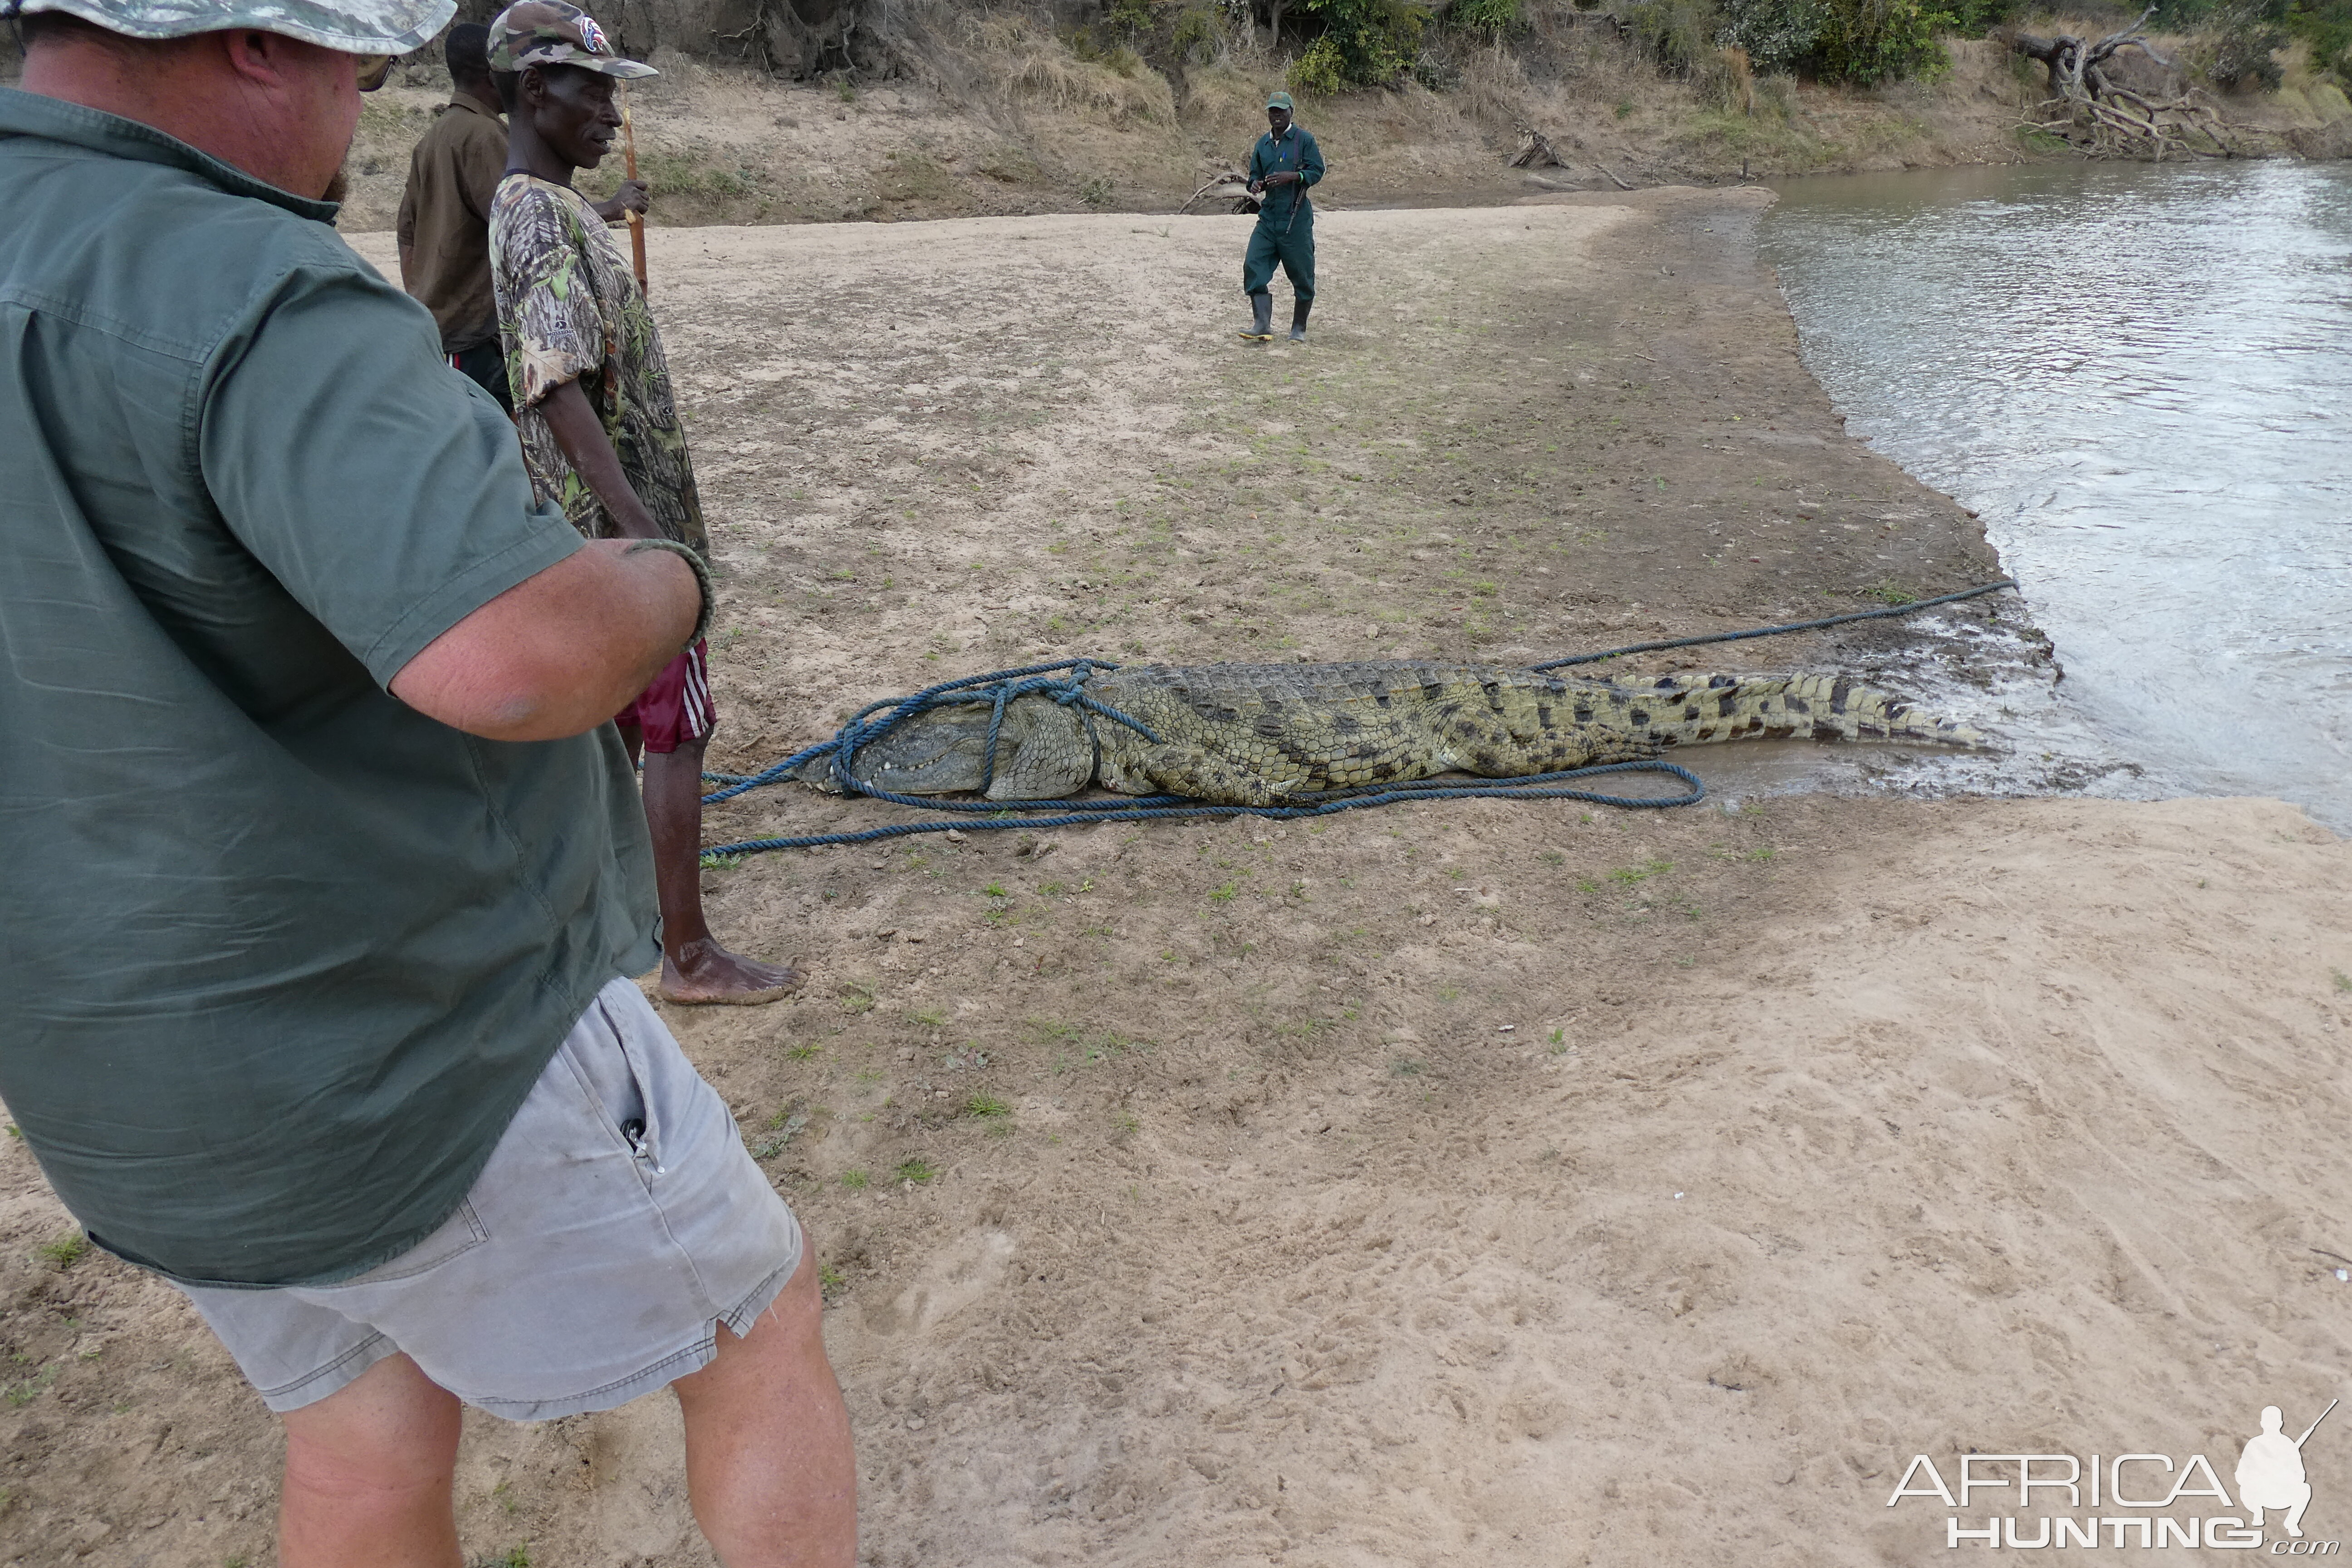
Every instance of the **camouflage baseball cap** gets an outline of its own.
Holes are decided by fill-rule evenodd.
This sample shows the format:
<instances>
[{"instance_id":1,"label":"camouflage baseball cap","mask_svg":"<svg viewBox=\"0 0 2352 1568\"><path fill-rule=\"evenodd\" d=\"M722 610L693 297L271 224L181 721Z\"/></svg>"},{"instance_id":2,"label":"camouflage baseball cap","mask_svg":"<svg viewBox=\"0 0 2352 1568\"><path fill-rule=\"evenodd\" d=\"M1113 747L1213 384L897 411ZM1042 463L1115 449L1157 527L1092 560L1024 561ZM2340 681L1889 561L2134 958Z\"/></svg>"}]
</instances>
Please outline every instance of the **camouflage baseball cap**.
<instances>
[{"instance_id":1,"label":"camouflage baseball cap","mask_svg":"<svg viewBox=\"0 0 2352 1568\"><path fill-rule=\"evenodd\" d=\"M618 57L604 30L585 12L562 0L521 0L504 10L490 25L488 63L494 72L516 72L528 66L568 65L625 79L658 75L653 68Z\"/></svg>"},{"instance_id":2,"label":"camouflage baseball cap","mask_svg":"<svg viewBox=\"0 0 2352 1568\"><path fill-rule=\"evenodd\" d=\"M72 15L105 30L132 37L167 39L211 32L247 29L273 32L340 51L363 55L400 55L418 48L442 29L455 12L455 0L23 0L12 8L21 13L56 12Z\"/></svg>"}]
</instances>

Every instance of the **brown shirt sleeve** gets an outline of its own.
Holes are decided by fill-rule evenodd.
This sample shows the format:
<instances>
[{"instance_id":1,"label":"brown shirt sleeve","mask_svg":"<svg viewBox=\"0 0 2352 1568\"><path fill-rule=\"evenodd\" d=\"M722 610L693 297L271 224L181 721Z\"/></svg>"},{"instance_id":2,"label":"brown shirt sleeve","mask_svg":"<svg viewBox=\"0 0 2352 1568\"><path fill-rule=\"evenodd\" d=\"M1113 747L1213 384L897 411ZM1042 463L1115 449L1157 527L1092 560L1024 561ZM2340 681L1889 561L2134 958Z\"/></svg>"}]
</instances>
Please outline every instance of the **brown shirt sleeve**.
<instances>
[{"instance_id":1,"label":"brown shirt sleeve","mask_svg":"<svg viewBox=\"0 0 2352 1568\"><path fill-rule=\"evenodd\" d=\"M458 153L459 174L466 204L487 230L492 201L506 169L508 144L502 129L493 121L485 128L471 131Z\"/></svg>"}]
</instances>

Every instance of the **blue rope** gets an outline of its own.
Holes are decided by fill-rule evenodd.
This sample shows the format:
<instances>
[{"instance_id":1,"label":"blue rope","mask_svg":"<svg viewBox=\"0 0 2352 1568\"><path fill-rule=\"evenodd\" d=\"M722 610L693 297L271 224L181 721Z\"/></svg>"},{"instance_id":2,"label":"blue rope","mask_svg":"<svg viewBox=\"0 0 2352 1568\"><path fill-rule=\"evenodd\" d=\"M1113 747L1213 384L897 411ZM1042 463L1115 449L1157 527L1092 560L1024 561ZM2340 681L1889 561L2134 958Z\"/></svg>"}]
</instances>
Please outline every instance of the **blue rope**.
<instances>
[{"instance_id":1,"label":"blue rope","mask_svg":"<svg viewBox=\"0 0 2352 1568\"><path fill-rule=\"evenodd\" d=\"M1318 817L1348 810L1429 799L1508 798L1565 799L1632 809L1680 807L1698 804L1706 797L1705 785L1694 773L1672 763L1643 761L1594 766L1486 785L1430 787L1407 784L1359 793L1314 794L1297 797L1309 804L1289 806L1207 805L1180 797L1156 796L1135 800L1015 802L960 808L1000 813L984 820L953 819L889 825L859 832L745 840L705 849L705 857L729 858L776 849L867 843L906 836L950 830L1047 829L1094 823L1254 816L1281 820ZM1672 774L1688 786L1685 794L1663 796L1622 796L1580 789L1541 787L1559 781L1628 772ZM1060 805L1063 814L1040 817L1013 817L1011 810ZM884 799L937 806L948 804L872 793Z\"/></svg>"},{"instance_id":2,"label":"blue rope","mask_svg":"<svg viewBox=\"0 0 2352 1568\"><path fill-rule=\"evenodd\" d=\"M702 797L708 806L793 775L811 762L829 755L831 778L845 792L899 805L959 814L949 818L890 825L856 832L744 840L703 850L706 857L730 858L777 849L859 844L948 830L1047 829L1091 823L1257 816L1279 820L1313 817L1406 801L1486 798L1567 799L1627 809L1662 809L1696 805L1706 797L1704 784L1685 767L1657 760L1620 763L1473 785L1446 784L1435 779L1299 795L1296 805L1216 805L1176 795L1075 800L956 801L886 792L855 778L850 764L856 752L910 718L937 708L990 702L984 791L992 782L1006 706L1019 696L1045 695L1087 715L1090 733L1096 715L1124 725L1158 745L1161 739L1143 722L1087 694L1084 687L1094 672L1120 668L1111 661L1078 658L943 681L905 698L882 699L857 711L835 735L751 774L706 773L703 779L724 786ZM2018 585L2006 578L1950 595L1892 607L1740 631L1632 645L1525 667L1538 672L1609 659L1628 654L1749 639L1867 620L1902 616ZM1669 774L1688 786L1682 795L1625 796L1550 785L1574 779L1634 772Z\"/></svg>"},{"instance_id":3,"label":"blue rope","mask_svg":"<svg viewBox=\"0 0 2352 1568\"><path fill-rule=\"evenodd\" d=\"M1953 594L1883 609L1845 614L1823 618L1734 632L1643 643L1528 666L1530 670L1542 671L1601 661L1629 654L1745 640L1874 619L1906 616L1927 609L2017 586L2013 580L2002 579Z\"/></svg>"},{"instance_id":4,"label":"blue rope","mask_svg":"<svg viewBox=\"0 0 2352 1568\"><path fill-rule=\"evenodd\" d=\"M879 700L856 712L831 740L808 747L752 775L704 774L706 780L724 783L726 787L703 797L707 806L793 774L808 763L831 752L833 777L845 791L916 804L936 804L942 809L997 810L999 805L965 806L888 795L862 784L850 774L848 763L856 752L884 736L902 721L938 707L970 705L984 698L993 704L988 741L988 782L992 782L995 754L1005 706L1013 698L1034 694L1051 695L1058 703L1116 721L1158 744L1161 740L1148 725L1084 693L1084 683L1095 670L1116 670L1119 666L1106 660L1079 658L1019 668L943 682L908 697ZM1062 669L1071 672L1066 679L1054 680L1042 678ZM992 689L984 694L972 691L981 686ZM881 720L871 716L889 710Z\"/></svg>"}]
</instances>

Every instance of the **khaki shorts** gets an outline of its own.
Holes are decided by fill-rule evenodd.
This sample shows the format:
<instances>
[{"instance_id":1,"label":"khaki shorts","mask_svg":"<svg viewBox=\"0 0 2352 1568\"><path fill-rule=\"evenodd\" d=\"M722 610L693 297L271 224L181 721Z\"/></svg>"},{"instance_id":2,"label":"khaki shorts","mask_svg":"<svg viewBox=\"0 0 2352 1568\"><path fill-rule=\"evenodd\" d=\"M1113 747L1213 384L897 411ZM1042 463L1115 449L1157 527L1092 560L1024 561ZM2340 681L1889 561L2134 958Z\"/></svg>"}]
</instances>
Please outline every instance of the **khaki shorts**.
<instances>
[{"instance_id":1,"label":"khaki shorts","mask_svg":"<svg viewBox=\"0 0 2352 1568\"><path fill-rule=\"evenodd\" d=\"M458 1211L418 1247L367 1273L327 1286L247 1289L182 1286L273 1411L289 1411L328 1397L383 1357L404 1351L433 1381L470 1405L513 1420L541 1420L615 1406L709 1364L719 1322L743 1335L792 1277L803 1251L799 1225L746 1150L728 1108L696 1072L635 984L622 978L604 987L551 1059Z\"/></svg>"}]
</instances>

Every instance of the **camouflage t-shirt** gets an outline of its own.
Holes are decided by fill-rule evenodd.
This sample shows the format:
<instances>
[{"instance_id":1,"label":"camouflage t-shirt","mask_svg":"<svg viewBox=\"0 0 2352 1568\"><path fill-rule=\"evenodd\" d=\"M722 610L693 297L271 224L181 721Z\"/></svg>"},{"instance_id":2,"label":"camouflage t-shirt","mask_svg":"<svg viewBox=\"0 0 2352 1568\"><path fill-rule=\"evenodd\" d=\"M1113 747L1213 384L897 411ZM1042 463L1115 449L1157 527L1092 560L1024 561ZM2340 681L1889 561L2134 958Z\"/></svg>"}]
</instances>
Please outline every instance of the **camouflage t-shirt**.
<instances>
[{"instance_id":1,"label":"camouflage t-shirt","mask_svg":"<svg viewBox=\"0 0 2352 1568\"><path fill-rule=\"evenodd\" d=\"M527 468L540 499L555 500L580 531L593 539L618 532L592 488L573 470L541 410L541 399L563 383L576 378L598 416L633 490L666 535L707 554L708 542L699 500L661 344L643 291L605 224L575 191L526 174L509 173L499 184L489 216L491 263L499 322Z\"/></svg>"}]
</instances>

